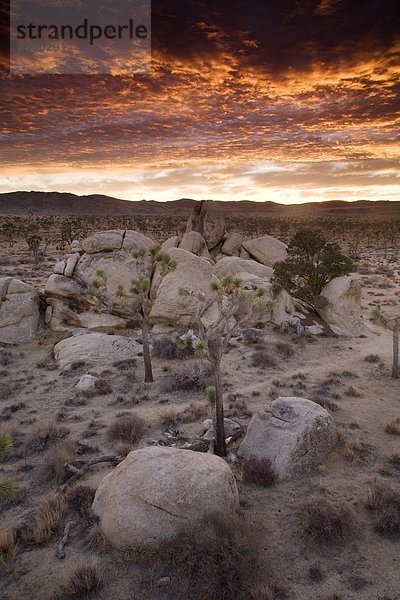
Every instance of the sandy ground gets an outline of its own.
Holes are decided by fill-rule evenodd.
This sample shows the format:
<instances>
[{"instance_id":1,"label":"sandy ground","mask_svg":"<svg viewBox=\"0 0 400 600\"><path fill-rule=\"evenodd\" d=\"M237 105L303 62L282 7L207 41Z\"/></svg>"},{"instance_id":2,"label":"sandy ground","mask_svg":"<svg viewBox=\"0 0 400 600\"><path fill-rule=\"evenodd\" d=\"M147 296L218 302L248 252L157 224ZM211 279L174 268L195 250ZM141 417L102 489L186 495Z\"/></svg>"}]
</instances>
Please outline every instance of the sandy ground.
<instances>
[{"instance_id":1,"label":"sandy ground","mask_svg":"<svg viewBox=\"0 0 400 600\"><path fill-rule=\"evenodd\" d=\"M333 337L293 340L271 328L263 331L261 343L275 357L276 365L266 368L252 367L254 345L245 343L241 335L234 339L223 363L226 413L246 427L252 413L269 405L272 399L279 396L298 396L330 401L333 416L343 434L342 441L327 463L307 477L264 488L242 482L234 458L229 459L238 478L243 511L256 525L266 580L275 597L297 600L329 599L400 600L400 538L381 535L374 528L373 514L365 508L365 499L370 481L377 477L400 484L400 470L388 466L388 457L400 452L400 436L385 433L384 426L400 416L400 386L391 376L392 333L370 321L371 307L379 303L389 315L399 314L400 252L393 248L385 257L382 250L364 249L358 262L358 276L363 285L363 315L372 330L368 336L354 339ZM42 477L41 470L47 454L36 447L38 428L49 422L62 431L58 433L73 444L74 460L116 452L107 434L109 426L123 412L138 414L146 421L146 431L138 446L164 439L166 409L174 414L194 403L206 407L202 391L164 393L165 386L179 370L191 368L195 359L163 361L154 358L155 384L144 384L141 360L134 368L123 370L113 364L93 369L89 363L64 374L53 361L52 348L61 335L47 331L31 344L9 348L8 363L0 368L0 414L3 429L12 433L16 444L12 455L1 464L0 474L15 477L17 487L14 499L0 504L1 528L18 527L31 522L41 496L58 486ZM62 534L62 527L43 545L20 540L12 574L0 566L0 597L4 600L19 598L45 599L68 568L95 553L107 574L106 585L93 596L101 600L135 598L172 599L179 582L172 579L170 588L160 589L151 584L161 574L141 565L129 565L111 552L86 551L82 543L90 522L70 514L62 522L76 518L63 562L55 556L56 545ZM312 544L306 539L296 516L302 503L315 494L352 507L357 525L344 544L329 546ZM57 256L51 251L46 262L35 268L21 248L8 249L4 244L1 253L10 260L1 267L1 275L11 274L42 288ZM110 393L89 398L77 396L75 387L80 375L87 372L100 376L110 385ZM181 437L191 440L201 433L202 417L192 422L176 424ZM79 482L94 487L110 469L104 466L92 468ZM275 346L278 341L290 342L295 352L291 358L281 357ZM376 362L366 362L365 357L377 354ZM321 577L312 577L310 567L320 572Z\"/></svg>"}]
</instances>

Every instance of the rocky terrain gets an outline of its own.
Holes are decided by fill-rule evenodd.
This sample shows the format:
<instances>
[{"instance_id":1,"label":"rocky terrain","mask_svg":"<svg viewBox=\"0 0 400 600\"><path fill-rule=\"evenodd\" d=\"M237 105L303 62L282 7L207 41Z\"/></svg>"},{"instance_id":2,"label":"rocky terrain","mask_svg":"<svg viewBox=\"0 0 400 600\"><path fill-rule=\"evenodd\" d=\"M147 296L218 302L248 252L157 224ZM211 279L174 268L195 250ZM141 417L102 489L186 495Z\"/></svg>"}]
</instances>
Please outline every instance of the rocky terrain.
<instances>
[{"instance_id":1,"label":"rocky terrain","mask_svg":"<svg viewBox=\"0 0 400 600\"><path fill-rule=\"evenodd\" d=\"M332 280L322 291L328 303L316 313L273 284L273 264L287 257L287 244L267 234L249 236L246 230L228 230L222 214L209 202L196 205L183 230L163 241L162 248L173 259L176 268L163 275L158 266L152 279L150 320L154 383L144 383L139 306L134 297L124 302L119 289L140 275L139 248L152 248L150 233L124 229L107 229L72 242L63 254L50 247L46 261L34 266L20 239L12 246L2 241L5 260L0 273L0 435L14 441L2 457L0 477L12 479L13 491L1 500L0 571L4 599L93 597L101 599L243 598L344 599L397 600L400 596L400 436L399 383L391 377L392 333L377 316L398 317L400 269L399 238L379 248L361 244L355 257L356 272ZM208 362L172 342L171 332L195 329L197 305L193 296L177 292L186 286L207 295L211 282L222 281L229 272L240 279L247 294L262 287L268 311L241 323L229 342L222 364L228 455L223 459L212 454L213 410L204 390L213 383ZM215 321L219 306L210 302L204 323ZM101 299L86 293L100 280Z\"/></svg>"}]
</instances>

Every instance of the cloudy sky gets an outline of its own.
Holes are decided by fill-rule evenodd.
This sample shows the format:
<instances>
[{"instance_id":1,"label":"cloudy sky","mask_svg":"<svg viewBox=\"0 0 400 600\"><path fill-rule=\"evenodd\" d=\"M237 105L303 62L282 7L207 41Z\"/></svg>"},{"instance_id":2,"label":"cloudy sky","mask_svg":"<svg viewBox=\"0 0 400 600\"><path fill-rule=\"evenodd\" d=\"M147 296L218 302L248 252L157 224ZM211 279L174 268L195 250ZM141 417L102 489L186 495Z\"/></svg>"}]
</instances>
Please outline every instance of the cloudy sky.
<instances>
[{"instance_id":1,"label":"cloudy sky","mask_svg":"<svg viewBox=\"0 0 400 600\"><path fill-rule=\"evenodd\" d=\"M100 193L131 200L150 199L165 201L180 197L272 201L287 203L341 199L400 200L399 170L400 26L396 0L152 0L152 64L149 73L134 75L5 75L0 82L1 122L1 143L0 192L19 190L67 191L81 194Z\"/></svg>"}]
</instances>

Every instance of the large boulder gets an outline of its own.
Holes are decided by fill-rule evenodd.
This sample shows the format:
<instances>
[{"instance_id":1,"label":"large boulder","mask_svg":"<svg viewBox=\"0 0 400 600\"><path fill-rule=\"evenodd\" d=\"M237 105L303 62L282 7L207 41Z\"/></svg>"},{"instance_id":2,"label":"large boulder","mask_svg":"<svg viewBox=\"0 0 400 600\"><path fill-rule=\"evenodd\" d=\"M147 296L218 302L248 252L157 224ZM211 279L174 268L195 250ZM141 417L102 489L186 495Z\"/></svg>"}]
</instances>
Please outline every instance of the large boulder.
<instances>
[{"instance_id":1,"label":"large boulder","mask_svg":"<svg viewBox=\"0 0 400 600\"><path fill-rule=\"evenodd\" d=\"M242 244L242 237L239 233L233 232L228 235L223 244L221 250L222 253L229 256L239 256L240 248Z\"/></svg>"},{"instance_id":2,"label":"large boulder","mask_svg":"<svg viewBox=\"0 0 400 600\"><path fill-rule=\"evenodd\" d=\"M254 258L259 262L267 266L272 267L276 261L277 262L286 260L287 256L287 247L284 243L269 235L265 235L258 238L244 241L243 244L244 249Z\"/></svg>"},{"instance_id":3,"label":"large boulder","mask_svg":"<svg viewBox=\"0 0 400 600\"><path fill-rule=\"evenodd\" d=\"M273 268L265 266L253 260L247 260L237 257L224 257L215 264L213 271L214 275L220 279L229 273L239 277L244 281L256 279L265 281L266 282L270 282L273 275Z\"/></svg>"},{"instance_id":4,"label":"large boulder","mask_svg":"<svg viewBox=\"0 0 400 600\"><path fill-rule=\"evenodd\" d=\"M202 291L210 294L210 283L212 276L212 266L208 261L180 248L172 248L169 252L171 259L175 261L177 265L175 270L167 274L157 285L156 298L150 316L152 324L161 324L173 326L179 325L184 326L196 325L196 316L198 308L198 300L190 296L179 295L180 288L187 287L195 291Z\"/></svg>"},{"instance_id":5,"label":"large boulder","mask_svg":"<svg viewBox=\"0 0 400 600\"><path fill-rule=\"evenodd\" d=\"M30 285L17 279L10 277L0 278L0 342L10 344L24 343L32 340L38 330L40 318L39 307L39 293Z\"/></svg>"},{"instance_id":6,"label":"large boulder","mask_svg":"<svg viewBox=\"0 0 400 600\"><path fill-rule=\"evenodd\" d=\"M247 460L254 456L258 459L268 459L274 471L280 479L290 479L312 471L320 464L324 462L329 454L337 445L338 437L334 421L331 415L319 405L307 399L295 397L281 397L272 402L270 409L255 414L250 423L245 437L238 451L238 455Z\"/></svg>"},{"instance_id":7,"label":"large boulder","mask_svg":"<svg viewBox=\"0 0 400 600\"><path fill-rule=\"evenodd\" d=\"M367 333L367 327L363 321L361 315L361 307L362 289L360 284L356 278L349 276L343 276L331 280L322 290L321 295L327 300L327 305L322 309L318 309L318 313L334 333L338 335L358 336Z\"/></svg>"},{"instance_id":8,"label":"large boulder","mask_svg":"<svg viewBox=\"0 0 400 600\"><path fill-rule=\"evenodd\" d=\"M209 254L205 240L202 235L198 232L194 231L189 232L185 233L179 246L179 248L186 250L198 256L209 257Z\"/></svg>"},{"instance_id":9,"label":"large boulder","mask_svg":"<svg viewBox=\"0 0 400 600\"><path fill-rule=\"evenodd\" d=\"M56 344L54 348L54 356L62 370L70 370L72 363L81 362L87 363L92 366L111 366L115 361L130 360L142 352L142 346L132 338L123 336L113 335L108 335L104 333L86 333L64 339Z\"/></svg>"},{"instance_id":10,"label":"large boulder","mask_svg":"<svg viewBox=\"0 0 400 600\"><path fill-rule=\"evenodd\" d=\"M187 222L186 233L193 231L200 233L206 241L207 247L210 250L216 247L221 241L224 235L225 225L224 220L216 204L211 201L202 201L196 204Z\"/></svg>"},{"instance_id":11,"label":"large boulder","mask_svg":"<svg viewBox=\"0 0 400 600\"><path fill-rule=\"evenodd\" d=\"M235 511L238 506L238 494L234 477L228 465L219 457L206 453L200 453L172 448L150 447L131 452L112 472L103 479L97 490L92 507L95 514L99 517L102 531L111 544L119 548L141 547L153 544L159 544L200 521L207 516L222 513L226 514Z\"/></svg>"}]
</instances>

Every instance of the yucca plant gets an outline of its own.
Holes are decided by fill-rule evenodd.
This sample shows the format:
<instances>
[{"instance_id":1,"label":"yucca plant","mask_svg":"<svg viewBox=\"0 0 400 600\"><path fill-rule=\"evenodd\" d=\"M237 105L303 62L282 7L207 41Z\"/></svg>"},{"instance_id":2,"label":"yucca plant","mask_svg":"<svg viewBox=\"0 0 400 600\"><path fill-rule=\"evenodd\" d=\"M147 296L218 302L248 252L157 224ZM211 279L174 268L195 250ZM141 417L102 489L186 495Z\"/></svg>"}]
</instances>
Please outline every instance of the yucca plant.
<instances>
[{"instance_id":1,"label":"yucca plant","mask_svg":"<svg viewBox=\"0 0 400 600\"><path fill-rule=\"evenodd\" d=\"M12 436L7 432L0 432L0 461L2 461L8 457L11 453L13 449L14 446Z\"/></svg>"},{"instance_id":2,"label":"yucca plant","mask_svg":"<svg viewBox=\"0 0 400 600\"><path fill-rule=\"evenodd\" d=\"M15 482L12 478L8 477L0 477L0 500L1 500L5 501L11 498L15 490Z\"/></svg>"}]
</instances>

